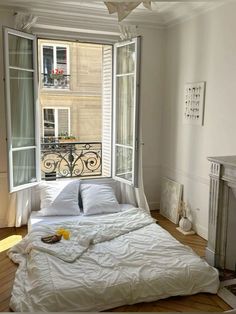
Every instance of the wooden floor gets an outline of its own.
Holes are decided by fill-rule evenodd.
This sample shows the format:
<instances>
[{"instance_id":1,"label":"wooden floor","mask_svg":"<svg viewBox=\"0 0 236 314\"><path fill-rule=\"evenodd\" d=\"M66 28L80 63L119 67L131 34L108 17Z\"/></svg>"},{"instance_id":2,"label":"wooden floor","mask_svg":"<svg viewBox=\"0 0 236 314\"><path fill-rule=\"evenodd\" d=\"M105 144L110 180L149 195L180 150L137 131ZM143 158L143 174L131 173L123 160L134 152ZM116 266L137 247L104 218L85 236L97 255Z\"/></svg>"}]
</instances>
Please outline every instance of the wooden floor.
<instances>
[{"instance_id":1,"label":"wooden floor","mask_svg":"<svg viewBox=\"0 0 236 314\"><path fill-rule=\"evenodd\" d=\"M214 295L203 293L191 296L177 297L172 297L167 299L154 302L144 303L128 306L124 306L110 310L108 312L184 312L222 312L231 309L225 302L216 295ZM10 261L6 255L6 251L2 251L0 254L0 312L9 312L9 301L15 273L17 267ZM156 211L152 211L153 216L158 219L160 225L170 232L170 233L182 243L191 247L198 254L203 257L205 251L206 241L197 235L185 236L178 232L175 225L163 217ZM1 241L13 235L25 235L27 231L25 227L20 228L8 228L0 229L0 249L1 247Z\"/></svg>"},{"instance_id":2,"label":"wooden floor","mask_svg":"<svg viewBox=\"0 0 236 314\"><path fill-rule=\"evenodd\" d=\"M9 306L10 297L14 279L15 273L17 267L6 255L6 251L0 250L0 305L0 311L3 312L8 312L10 311ZM2 242L7 242L8 239L13 235L19 235L24 236L28 232L27 231L26 227L23 227L19 228L6 228L0 229L0 249L3 247Z\"/></svg>"}]
</instances>

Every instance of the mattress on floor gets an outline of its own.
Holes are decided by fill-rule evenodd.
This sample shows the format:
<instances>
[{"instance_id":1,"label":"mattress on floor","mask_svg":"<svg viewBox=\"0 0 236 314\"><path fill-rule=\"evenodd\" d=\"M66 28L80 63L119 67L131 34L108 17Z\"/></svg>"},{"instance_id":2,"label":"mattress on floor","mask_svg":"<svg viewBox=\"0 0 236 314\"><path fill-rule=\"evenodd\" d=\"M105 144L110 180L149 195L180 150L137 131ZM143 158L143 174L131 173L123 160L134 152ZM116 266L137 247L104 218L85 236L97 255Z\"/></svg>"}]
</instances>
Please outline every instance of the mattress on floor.
<instances>
[{"instance_id":1,"label":"mattress on floor","mask_svg":"<svg viewBox=\"0 0 236 314\"><path fill-rule=\"evenodd\" d=\"M219 285L218 271L209 265L188 247L181 244L166 231L156 224L149 214L139 209L130 209L119 213L103 215L98 217L85 217L78 225L81 231L84 228L85 233L78 234L83 236L71 239L71 245L69 242L48 246L48 253L37 247L32 238L41 236L43 230L56 227L56 225L45 226L41 227L35 226L30 234L9 251L9 257L15 262L20 264L17 271L12 293L10 305L13 310L18 312L22 311L29 312L41 311L45 312L74 311L100 311L127 304L152 301L178 295L189 295L201 292L216 293ZM74 239L80 243L87 231L94 236L93 240L82 253L81 247L75 246L76 252L70 249L77 243ZM78 253L77 258L70 260L70 253ZM70 228L72 224L68 222L65 227ZM57 245L59 249L62 244L62 250L56 251ZM76 231L75 225L73 225L72 231ZM49 250L55 250L55 254Z\"/></svg>"}]
</instances>

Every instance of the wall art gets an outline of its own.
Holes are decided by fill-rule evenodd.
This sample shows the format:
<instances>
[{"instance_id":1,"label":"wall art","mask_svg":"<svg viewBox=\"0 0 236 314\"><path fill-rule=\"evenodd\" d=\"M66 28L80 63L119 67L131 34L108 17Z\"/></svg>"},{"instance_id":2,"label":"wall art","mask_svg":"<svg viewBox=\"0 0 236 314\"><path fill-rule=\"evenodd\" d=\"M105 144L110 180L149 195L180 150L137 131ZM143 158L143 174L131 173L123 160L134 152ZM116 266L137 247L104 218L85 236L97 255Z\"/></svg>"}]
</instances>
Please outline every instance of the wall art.
<instances>
[{"instance_id":1,"label":"wall art","mask_svg":"<svg viewBox=\"0 0 236 314\"><path fill-rule=\"evenodd\" d=\"M181 201L182 195L182 191L183 187L182 184L164 177L163 176L161 183L161 196L160 209L160 213L171 221L176 224L178 224L179 220L179 209Z\"/></svg>"},{"instance_id":2,"label":"wall art","mask_svg":"<svg viewBox=\"0 0 236 314\"><path fill-rule=\"evenodd\" d=\"M186 83L185 85L184 102L184 123L186 124L199 125L203 125L204 116L204 112L205 90L205 82L198 82L194 83Z\"/></svg>"}]
</instances>

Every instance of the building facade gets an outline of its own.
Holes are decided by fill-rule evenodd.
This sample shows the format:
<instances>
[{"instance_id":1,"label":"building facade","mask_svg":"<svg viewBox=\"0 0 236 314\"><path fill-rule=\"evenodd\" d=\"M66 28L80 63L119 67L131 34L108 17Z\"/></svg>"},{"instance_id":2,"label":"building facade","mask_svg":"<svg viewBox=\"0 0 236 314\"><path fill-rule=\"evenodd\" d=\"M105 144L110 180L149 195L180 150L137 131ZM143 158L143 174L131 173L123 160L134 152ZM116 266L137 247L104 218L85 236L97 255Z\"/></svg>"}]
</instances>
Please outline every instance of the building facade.
<instances>
[{"instance_id":1,"label":"building facade","mask_svg":"<svg viewBox=\"0 0 236 314\"><path fill-rule=\"evenodd\" d=\"M39 58L39 71L41 79L40 84L40 93L39 98L41 110L41 138L55 137L64 138L80 142L101 141L102 137L102 58L103 45L50 40L38 40Z\"/></svg>"}]
</instances>

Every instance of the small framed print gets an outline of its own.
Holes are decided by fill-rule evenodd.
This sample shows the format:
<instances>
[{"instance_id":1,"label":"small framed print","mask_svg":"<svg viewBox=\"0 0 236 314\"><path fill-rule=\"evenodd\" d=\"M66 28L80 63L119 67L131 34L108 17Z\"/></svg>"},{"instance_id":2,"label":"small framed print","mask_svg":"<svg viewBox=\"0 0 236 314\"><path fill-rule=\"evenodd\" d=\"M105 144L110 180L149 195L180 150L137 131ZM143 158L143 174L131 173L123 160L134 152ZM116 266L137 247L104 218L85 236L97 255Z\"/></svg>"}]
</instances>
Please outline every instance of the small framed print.
<instances>
[{"instance_id":1,"label":"small framed print","mask_svg":"<svg viewBox=\"0 0 236 314\"><path fill-rule=\"evenodd\" d=\"M194 83L186 83L185 85L184 102L184 115L183 119L185 124L199 125L203 125L204 115L205 90L205 82L198 82Z\"/></svg>"}]
</instances>

